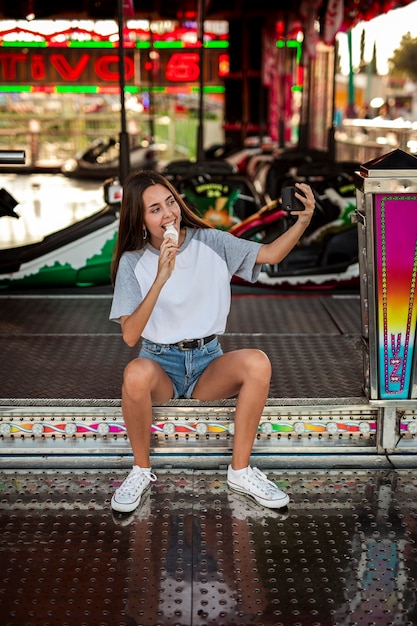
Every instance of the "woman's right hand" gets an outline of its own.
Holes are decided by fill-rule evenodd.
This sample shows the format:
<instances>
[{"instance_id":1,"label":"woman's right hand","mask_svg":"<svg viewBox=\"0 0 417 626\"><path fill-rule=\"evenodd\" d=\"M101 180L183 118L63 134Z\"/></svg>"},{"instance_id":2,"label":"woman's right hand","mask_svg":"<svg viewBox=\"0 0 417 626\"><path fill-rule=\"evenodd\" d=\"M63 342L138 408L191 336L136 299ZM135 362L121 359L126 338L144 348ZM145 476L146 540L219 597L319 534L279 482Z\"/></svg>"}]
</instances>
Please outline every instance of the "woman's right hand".
<instances>
[{"instance_id":1,"label":"woman's right hand","mask_svg":"<svg viewBox=\"0 0 417 626\"><path fill-rule=\"evenodd\" d=\"M168 237L161 243L159 254L158 268L158 272L157 279L161 280L164 283L169 279L175 266L175 262L176 256L178 250L178 246Z\"/></svg>"}]
</instances>

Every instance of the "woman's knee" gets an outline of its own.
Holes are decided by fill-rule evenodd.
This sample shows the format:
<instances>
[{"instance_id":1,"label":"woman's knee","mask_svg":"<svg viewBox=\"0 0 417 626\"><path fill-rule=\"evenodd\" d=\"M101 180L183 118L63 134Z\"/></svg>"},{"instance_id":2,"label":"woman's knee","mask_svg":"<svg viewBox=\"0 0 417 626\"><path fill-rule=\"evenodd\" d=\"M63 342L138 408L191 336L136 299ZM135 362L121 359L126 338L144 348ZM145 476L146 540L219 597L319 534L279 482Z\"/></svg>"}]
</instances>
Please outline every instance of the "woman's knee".
<instances>
[{"instance_id":1,"label":"woman's knee","mask_svg":"<svg viewBox=\"0 0 417 626\"><path fill-rule=\"evenodd\" d=\"M137 358L129 363L125 368L123 379L123 390L131 396L140 394L144 391L149 393L152 387L152 383L154 372L153 362L148 359Z\"/></svg>"},{"instance_id":2,"label":"woman's knee","mask_svg":"<svg viewBox=\"0 0 417 626\"><path fill-rule=\"evenodd\" d=\"M272 373L272 369L271 362L266 353L258 349L249 349L248 352L245 364L245 369L252 380L257 379L261 382L265 382L269 383Z\"/></svg>"}]
</instances>

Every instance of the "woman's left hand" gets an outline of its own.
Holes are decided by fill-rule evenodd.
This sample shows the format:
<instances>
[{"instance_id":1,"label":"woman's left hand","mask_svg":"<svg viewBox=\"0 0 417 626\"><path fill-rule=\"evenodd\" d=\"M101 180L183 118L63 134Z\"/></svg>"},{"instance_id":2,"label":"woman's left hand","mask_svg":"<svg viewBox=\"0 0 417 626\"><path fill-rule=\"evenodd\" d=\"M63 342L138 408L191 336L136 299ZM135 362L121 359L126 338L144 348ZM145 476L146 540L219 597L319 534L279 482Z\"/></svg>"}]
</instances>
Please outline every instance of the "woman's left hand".
<instances>
[{"instance_id":1,"label":"woman's left hand","mask_svg":"<svg viewBox=\"0 0 417 626\"><path fill-rule=\"evenodd\" d=\"M310 223L315 209L315 200L313 192L310 186L305 183L295 183L296 188L301 191L294 194L303 204L305 208L299 211L294 210L289 213L299 218L283 233L272 242L262 245L258 253L256 261L259 264L277 264L281 262L295 246L300 239Z\"/></svg>"},{"instance_id":2,"label":"woman's left hand","mask_svg":"<svg viewBox=\"0 0 417 626\"><path fill-rule=\"evenodd\" d=\"M298 216L298 222L305 224L309 224L312 218L314 212L315 206L315 200L313 192L311 188L308 184L304 183L295 183L295 187L301 191L294 194L302 203L306 209L299 211L291 211L291 215Z\"/></svg>"}]
</instances>

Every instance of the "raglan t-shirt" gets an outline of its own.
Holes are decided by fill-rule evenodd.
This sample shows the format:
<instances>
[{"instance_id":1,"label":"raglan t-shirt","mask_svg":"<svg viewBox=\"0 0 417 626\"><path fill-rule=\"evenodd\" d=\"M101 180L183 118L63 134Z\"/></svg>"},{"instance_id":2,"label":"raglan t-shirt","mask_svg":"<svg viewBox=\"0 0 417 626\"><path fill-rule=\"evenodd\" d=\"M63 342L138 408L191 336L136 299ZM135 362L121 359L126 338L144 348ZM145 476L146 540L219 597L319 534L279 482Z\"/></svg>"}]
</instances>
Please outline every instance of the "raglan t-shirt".
<instances>
[{"instance_id":1,"label":"raglan t-shirt","mask_svg":"<svg viewBox=\"0 0 417 626\"><path fill-rule=\"evenodd\" d=\"M259 276L261 265L255 263L261 244L239 238L229 233L216 229L186 229L186 237L176 257L175 266L171 276L163 287L150 317L141 336L155 343L170 344L186 339L202 338L214 334L224 334L231 303L231 293L230 284L233 274L248 282L255 282ZM120 317L131 315L143 300L151 287L157 275L159 251L148 244L140 250L126 252L121 256L116 278L110 316L110 320L120 323Z\"/></svg>"}]
</instances>

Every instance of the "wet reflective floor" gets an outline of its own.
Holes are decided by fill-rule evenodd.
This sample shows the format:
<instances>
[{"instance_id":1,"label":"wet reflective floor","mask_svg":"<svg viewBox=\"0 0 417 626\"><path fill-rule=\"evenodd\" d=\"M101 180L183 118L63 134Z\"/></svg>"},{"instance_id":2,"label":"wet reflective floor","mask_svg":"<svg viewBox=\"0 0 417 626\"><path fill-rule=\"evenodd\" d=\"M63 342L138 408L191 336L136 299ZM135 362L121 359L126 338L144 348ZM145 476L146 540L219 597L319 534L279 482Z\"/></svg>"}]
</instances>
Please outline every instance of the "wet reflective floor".
<instances>
[{"instance_id":1,"label":"wet reflective floor","mask_svg":"<svg viewBox=\"0 0 417 626\"><path fill-rule=\"evenodd\" d=\"M124 470L1 471L1 490L1 610L3 626L129 626L133 625L168 626L214 625L219 626L321 626L417 624L417 490L412 470L296 470L267 472L291 497L289 508L279 511L267 510L228 490L224 471L157 470L158 480L144 499L142 506L129 516L112 513L109 505L111 494L126 474Z\"/></svg>"}]
</instances>

